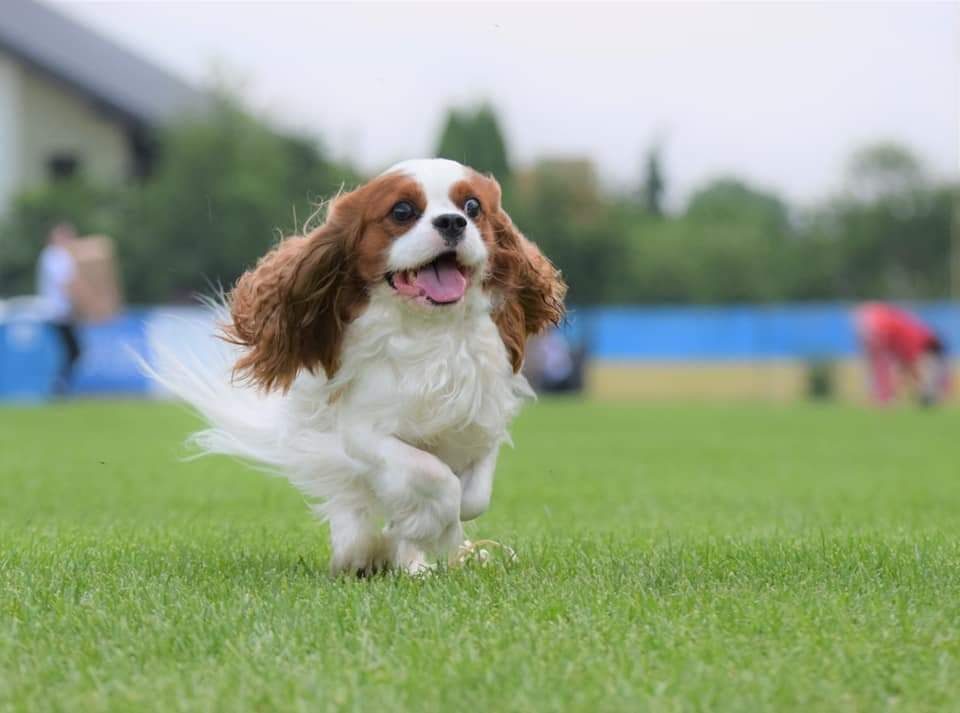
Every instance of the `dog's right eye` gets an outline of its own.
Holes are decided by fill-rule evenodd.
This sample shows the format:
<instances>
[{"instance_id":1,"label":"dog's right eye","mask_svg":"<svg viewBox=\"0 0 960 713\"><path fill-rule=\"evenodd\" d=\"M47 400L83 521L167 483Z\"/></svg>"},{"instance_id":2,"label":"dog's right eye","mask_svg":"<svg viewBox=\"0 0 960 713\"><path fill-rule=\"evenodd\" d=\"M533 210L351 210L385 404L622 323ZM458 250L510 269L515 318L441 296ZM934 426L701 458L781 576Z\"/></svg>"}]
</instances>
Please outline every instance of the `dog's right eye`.
<instances>
[{"instance_id":1,"label":"dog's right eye","mask_svg":"<svg viewBox=\"0 0 960 713\"><path fill-rule=\"evenodd\" d=\"M406 223L416 217L417 212L413 205L407 201L400 201L393 206L391 210L391 216L397 223Z\"/></svg>"}]
</instances>

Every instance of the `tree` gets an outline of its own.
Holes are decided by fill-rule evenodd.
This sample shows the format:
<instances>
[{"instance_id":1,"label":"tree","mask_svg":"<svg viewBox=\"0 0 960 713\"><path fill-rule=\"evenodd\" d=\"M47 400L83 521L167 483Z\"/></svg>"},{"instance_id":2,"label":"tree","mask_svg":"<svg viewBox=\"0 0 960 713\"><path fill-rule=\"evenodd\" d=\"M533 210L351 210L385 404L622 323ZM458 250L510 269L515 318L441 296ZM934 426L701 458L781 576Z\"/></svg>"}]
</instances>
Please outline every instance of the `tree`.
<instances>
[{"instance_id":1,"label":"tree","mask_svg":"<svg viewBox=\"0 0 960 713\"><path fill-rule=\"evenodd\" d=\"M913 189L907 201L881 197L868 199L846 196L835 198L816 210L804 235L810 244L809 255L815 250L835 254L834 277L828 291L822 297L853 299L910 299L941 298L949 294L950 231L954 201L958 195L956 187L940 186L930 189ZM796 269L801 271L807 262L802 260Z\"/></svg>"},{"instance_id":2,"label":"tree","mask_svg":"<svg viewBox=\"0 0 960 713\"><path fill-rule=\"evenodd\" d=\"M642 188L644 206L649 214L656 217L663 216L663 207L662 202L665 189L664 175L661 166L661 151L659 146L654 146L648 152L645 164L645 176Z\"/></svg>"},{"instance_id":3,"label":"tree","mask_svg":"<svg viewBox=\"0 0 960 713\"><path fill-rule=\"evenodd\" d=\"M956 187L930 185L919 160L907 148L887 142L867 146L853 153L848 163L846 192L833 198L812 212L808 234L821 250L828 250L836 254L835 280L829 295L851 299L883 298L908 299L942 297L949 293L950 230Z\"/></svg>"},{"instance_id":4,"label":"tree","mask_svg":"<svg viewBox=\"0 0 960 713\"><path fill-rule=\"evenodd\" d=\"M536 242L560 269L570 288L569 298L570 304L585 305L621 300L629 293L630 276L627 270L627 247L621 213L605 200L599 191L592 165L586 160L544 160L528 171L516 177L513 188L506 197L507 208L517 225Z\"/></svg>"},{"instance_id":5,"label":"tree","mask_svg":"<svg viewBox=\"0 0 960 713\"><path fill-rule=\"evenodd\" d=\"M866 146L854 152L847 165L847 185L857 197L865 199L888 198L908 193L922 187L925 181L923 166L917 157L905 147L892 142L881 142Z\"/></svg>"},{"instance_id":6,"label":"tree","mask_svg":"<svg viewBox=\"0 0 960 713\"><path fill-rule=\"evenodd\" d=\"M771 238L782 236L788 228L789 222L787 205L773 193L755 189L737 178L727 177L714 180L693 193L688 202L685 216L706 224L714 224L719 223L748 225L766 232Z\"/></svg>"},{"instance_id":7,"label":"tree","mask_svg":"<svg viewBox=\"0 0 960 713\"><path fill-rule=\"evenodd\" d=\"M559 266L569 284L571 305L841 299L920 299L942 297L949 293L950 233L960 186L934 183L909 151L892 144L876 144L856 152L850 160L845 190L808 210L793 214L777 194L730 176L712 181L693 192L682 215L656 217L662 208L663 181L660 155L656 147L647 155L646 208L633 199L604 195L592 163L583 159L546 159L510 178L503 201L517 225ZM209 292L213 284L228 287L282 235L302 231L319 200L358 180L351 170L328 160L322 145L310 139L278 133L243 110L235 99L223 95L205 116L182 121L161 134L157 170L139 186L122 188L95 187L81 177L20 195L0 226L0 291L6 295L32 292L34 264L50 225L66 218L82 232L114 235L127 293L132 302L161 302ZM489 107L449 113L439 152L506 179L506 152L495 115Z\"/></svg>"},{"instance_id":8,"label":"tree","mask_svg":"<svg viewBox=\"0 0 960 713\"><path fill-rule=\"evenodd\" d=\"M682 303L722 303L752 301L768 301L779 297L779 282L773 268L777 251L777 245L758 227L738 223L722 222L710 225L684 216L672 220L654 221L631 226L629 266L630 282L629 302Z\"/></svg>"},{"instance_id":9,"label":"tree","mask_svg":"<svg viewBox=\"0 0 960 713\"><path fill-rule=\"evenodd\" d=\"M488 104L482 104L472 109L453 109L449 111L438 141L435 153L437 157L448 158L466 164L483 173L490 173L502 183L510 179L510 169L505 141L494 108Z\"/></svg>"},{"instance_id":10,"label":"tree","mask_svg":"<svg viewBox=\"0 0 960 713\"><path fill-rule=\"evenodd\" d=\"M306 139L280 135L242 110L234 99L222 96L209 114L171 127L161 138L162 154L155 174L133 197L125 231L118 236L128 292L132 300L155 301L186 298L197 292L207 292L218 283L227 287L281 236L300 231L320 200L336 192L347 172L325 160L320 146Z\"/></svg>"}]
</instances>

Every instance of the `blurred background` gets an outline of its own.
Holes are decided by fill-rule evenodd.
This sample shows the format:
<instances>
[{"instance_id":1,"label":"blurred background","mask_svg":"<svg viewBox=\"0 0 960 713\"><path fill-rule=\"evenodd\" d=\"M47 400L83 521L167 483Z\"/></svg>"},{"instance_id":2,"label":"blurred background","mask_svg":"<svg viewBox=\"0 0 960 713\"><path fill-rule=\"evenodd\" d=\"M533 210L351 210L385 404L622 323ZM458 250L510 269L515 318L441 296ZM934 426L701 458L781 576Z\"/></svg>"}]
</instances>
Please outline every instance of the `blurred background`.
<instances>
[{"instance_id":1,"label":"blurred background","mask_svg":"<svg viewBox=\"0 0 960 713\"><path fill-rule=\"evenodd\" d=\"M514 221L560 266L569 284L570 323L532 346L527 370L542 390L578 392L597 398L767 399L867 399L875 390L852 313L865 300L897 304L949 349L960 344L960 94L958 5L949 3L685 4L135 3L5 0L0 11L0 400L33 401L59 396L153 395L131 352L148 353L147 336L160 330L185 347L200 349L205 330L182 331L180 316L201 316L195 297L231 283L281 236L300 231L323 199L405 158L443 155L496 175ZM68 294L69 311L54 306L58 286ZM913 366L905 356L896 366L908 377Z\"/></svg>"}]
</instances>

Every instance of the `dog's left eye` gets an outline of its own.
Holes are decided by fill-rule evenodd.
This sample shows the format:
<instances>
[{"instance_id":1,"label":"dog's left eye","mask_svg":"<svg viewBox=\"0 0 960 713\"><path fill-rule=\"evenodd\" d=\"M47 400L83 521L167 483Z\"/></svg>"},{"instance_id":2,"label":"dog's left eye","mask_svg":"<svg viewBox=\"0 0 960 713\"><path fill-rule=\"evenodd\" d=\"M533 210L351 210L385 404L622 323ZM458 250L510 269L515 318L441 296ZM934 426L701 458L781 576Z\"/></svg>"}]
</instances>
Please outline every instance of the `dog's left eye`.
<instances>
[{"instance_id":1,"label":"dog's left eye","mask_svg":"<svg viewBox=\"0 0 960 713\"><path fill-rule=\"evenodd\" d=\"M407 201L400 201L393 206L391 210L391 216L397 223L405 223L411 220L415 217L417 212L413 205Z\"/></svg>"},{"instance_id":2,"label":"dog's left eye","mask_svg":"<svg viewBox=\"0 0 960 713\"><path fill-rule=\"evenodd\" d=\"M470 218L476 218L479 214L481 210L481 205L478 199L470 197L465 201L463 209Z\"/></svg>"}]
</instances>

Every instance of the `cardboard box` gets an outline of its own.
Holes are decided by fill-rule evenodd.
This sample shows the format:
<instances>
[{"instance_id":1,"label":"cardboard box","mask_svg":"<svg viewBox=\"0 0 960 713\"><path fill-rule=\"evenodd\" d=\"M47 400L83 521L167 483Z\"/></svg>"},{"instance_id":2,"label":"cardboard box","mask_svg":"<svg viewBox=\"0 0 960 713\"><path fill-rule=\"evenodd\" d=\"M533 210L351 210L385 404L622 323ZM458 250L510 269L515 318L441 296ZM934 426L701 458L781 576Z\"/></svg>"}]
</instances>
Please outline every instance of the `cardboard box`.
<instances>
[{"instance_id":1,"label":"cardboard box","mask_svg":"<svg viewBox=\"0 0 960 713\"><path fill-rule=\"evenodd\" d=\"M116 262L113 240L106 236L96 235L79 238L73 241L69 248L75 261L76 277L71 286L71 292L76 315L82 322L98 322L105 321L117 315L121 310L123 301Z\"/></svg>"}]
</instances>

